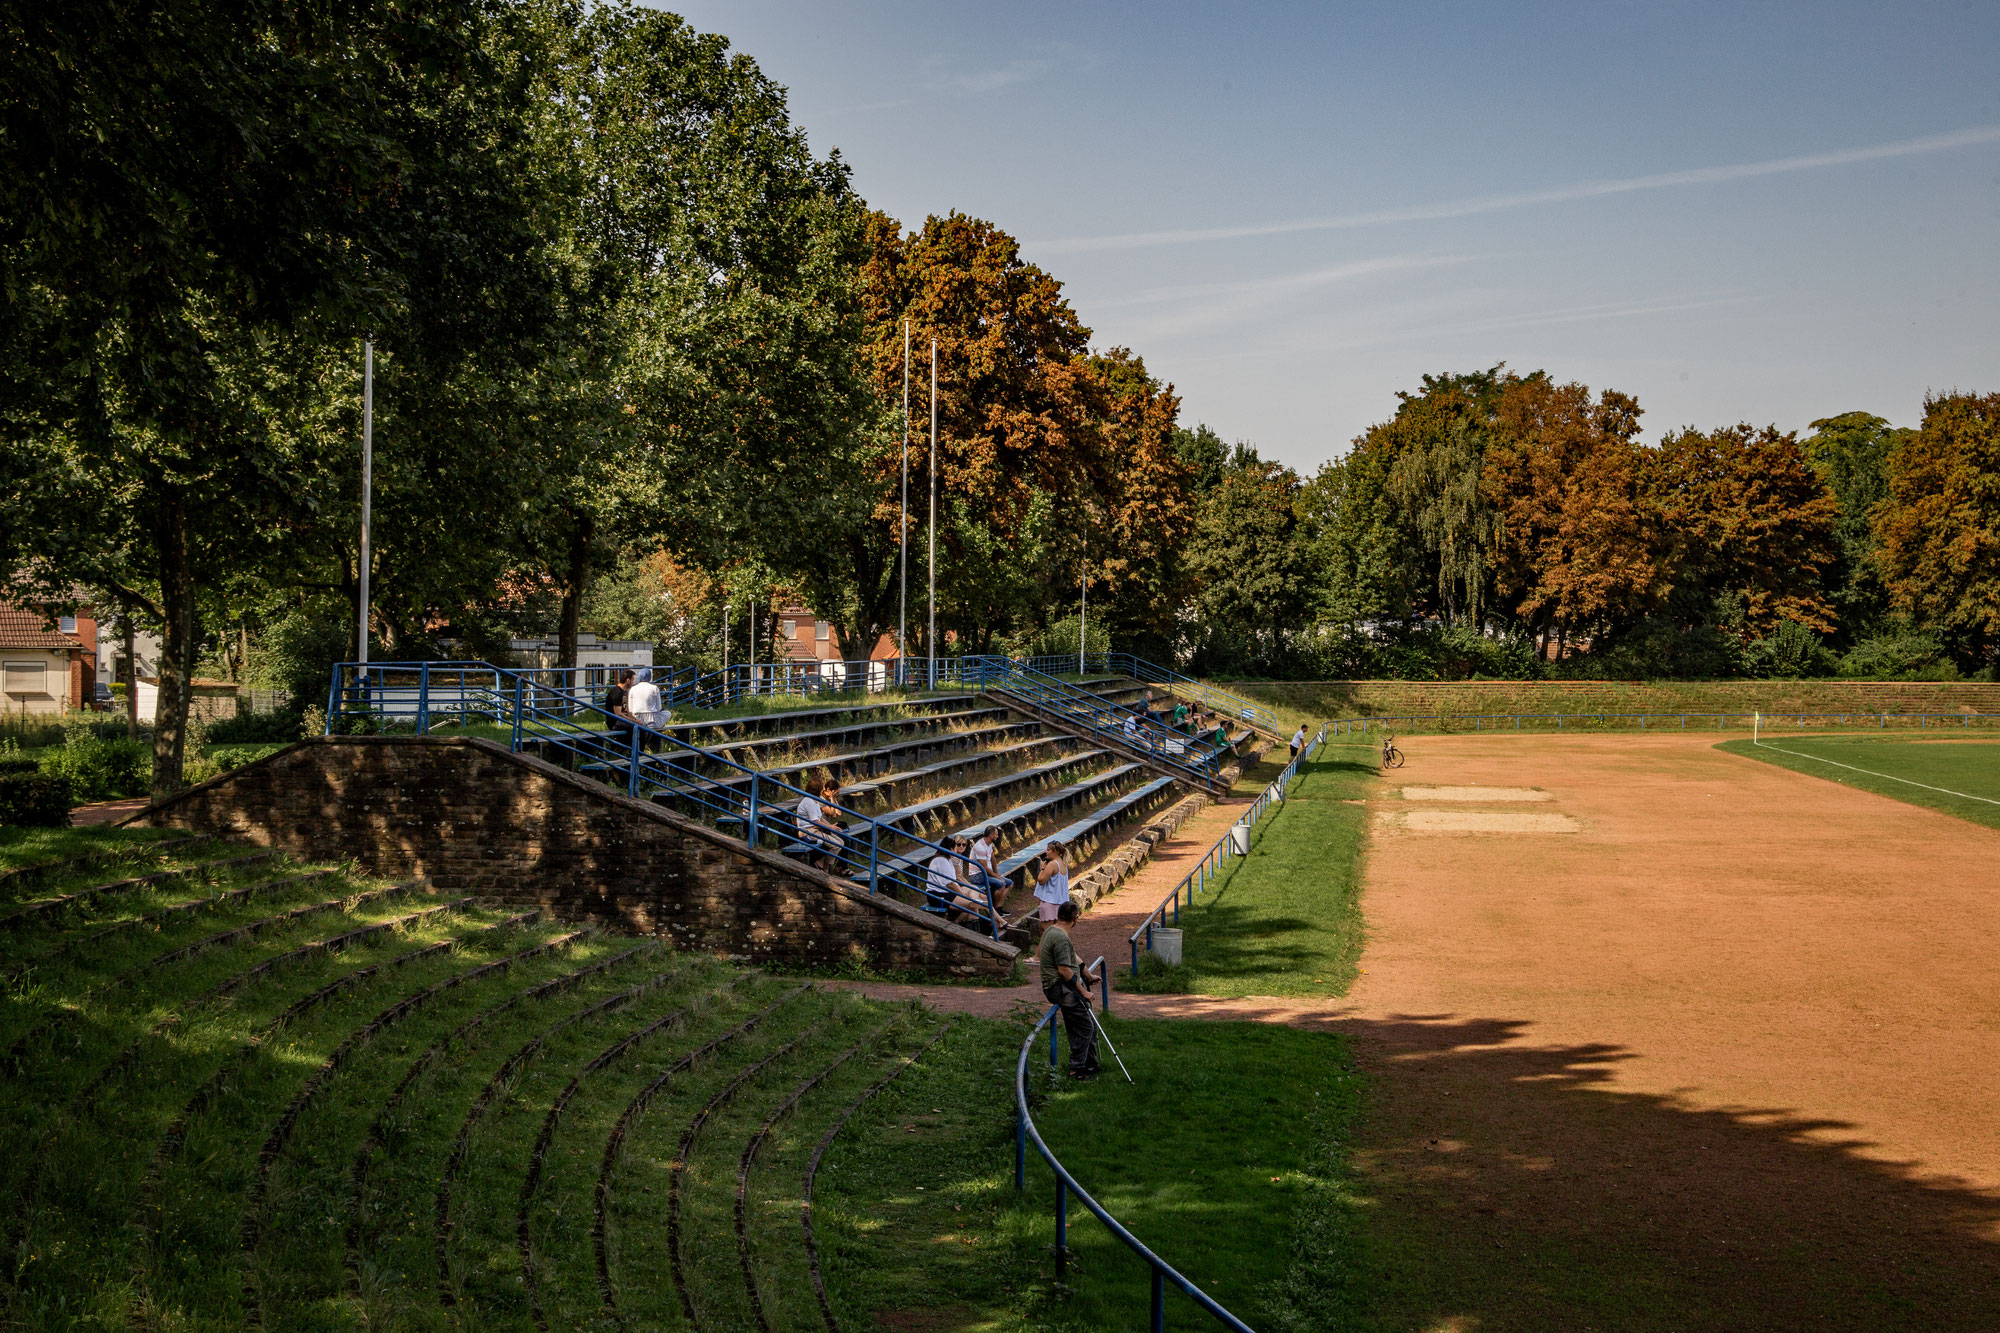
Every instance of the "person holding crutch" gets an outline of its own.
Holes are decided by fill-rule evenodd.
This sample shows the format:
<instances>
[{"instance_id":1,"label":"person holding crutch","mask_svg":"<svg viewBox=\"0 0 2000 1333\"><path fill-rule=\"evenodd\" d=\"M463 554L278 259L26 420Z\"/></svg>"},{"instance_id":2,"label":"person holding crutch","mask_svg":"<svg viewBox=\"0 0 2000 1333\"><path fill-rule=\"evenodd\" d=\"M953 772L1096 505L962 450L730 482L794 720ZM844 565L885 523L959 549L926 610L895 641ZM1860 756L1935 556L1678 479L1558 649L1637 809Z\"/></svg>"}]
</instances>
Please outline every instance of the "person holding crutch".
<instances>
[{"instance_id":1,"label":"person holding crutch","mask_svg":"<svg viewBox=\"0 0 2000 1333\"><path fill-rule=\"evenodd\" d=\"M1098 1075L1097 1032L1089 989L1099 979L1081 965L1066 927L1079 916L1074 900L1065 900L1057 907L1057 920L1044 928L1037 952L1044 997L1059 1008L1070 1044L1069 1074L1077 1078L1089 1078Z\"/></svg>"}]
</instances>

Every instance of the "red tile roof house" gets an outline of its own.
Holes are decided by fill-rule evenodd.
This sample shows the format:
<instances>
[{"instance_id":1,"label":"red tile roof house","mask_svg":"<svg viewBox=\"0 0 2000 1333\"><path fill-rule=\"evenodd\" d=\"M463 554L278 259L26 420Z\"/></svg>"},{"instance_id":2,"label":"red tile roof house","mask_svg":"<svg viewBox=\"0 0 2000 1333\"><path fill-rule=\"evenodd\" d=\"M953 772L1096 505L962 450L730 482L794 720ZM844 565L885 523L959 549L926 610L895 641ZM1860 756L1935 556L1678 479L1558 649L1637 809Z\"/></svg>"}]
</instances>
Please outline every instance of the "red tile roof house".
<instances>
[{"instance_id":1,"label":"red tile roof house","mask_svg":"<svg viewBox=\"0 0 2000 1333\"><path fill-rule=\"evenodd\" d=\"M97 621L82 607L77 615L50 616L0 600L0 708L8 712L57 714L91 707L96 683Z\"/></svg>"}]
</instances>

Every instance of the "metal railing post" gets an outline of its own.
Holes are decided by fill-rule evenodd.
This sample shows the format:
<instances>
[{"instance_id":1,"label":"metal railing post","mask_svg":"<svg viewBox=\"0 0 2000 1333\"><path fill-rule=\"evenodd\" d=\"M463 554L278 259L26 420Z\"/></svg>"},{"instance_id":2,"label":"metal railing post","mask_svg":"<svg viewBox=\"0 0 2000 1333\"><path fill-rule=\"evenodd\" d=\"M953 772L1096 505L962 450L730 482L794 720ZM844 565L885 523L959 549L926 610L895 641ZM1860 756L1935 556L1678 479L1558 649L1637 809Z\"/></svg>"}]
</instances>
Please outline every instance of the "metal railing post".
<instances>
[{"instance_id":1,"label":"metal railing post","mask_svg":"<svg viewBox=\"0 0 2000 1333\"><path fill-rule=\"evenodd\" d=\"M330 678L329 693L324 735L334 735L335 719L340 710L340 705L344 698L341 682L344 671L344 665L337 664Z\"/></svg>"},{"instance_id":2,"label":"metal railing post","mask_svg":"<svg viewBox=\"0 0 2000 1333\"><path fill-rule=\"evenodd\" d=\"M871 820L870 831L869 890L872 895L877 891L880 824Z\"/></svg>"},{"instance_id":3,"label":"metal railing post","mask_svg":"<svg viewBox=\"0 0 2000 1333\"><path fill-rule=\"evenodd\" d=\"M630 738L628 746L628 795L636 796L639 783L639 769L641 750L639 726L635 723L630 730Z\"/></svg>"},{"instance_id":4,"label":"metal railing post","mask_svg":"<svg viewBox=\"0 0 2000 1333\"><path fill-rule=\"evenodd\" d=\"M418 714L418 734L427 736L429 728L429 662L421 664L420 671Z\"/></svg>"},{"instance_id":5,"label":"metal railing post","mask_svg":"<svg viewBox=\"0 0 2000 1333\"><path fill-rule=\"evenodd\" d=\"M748 843L754 849L759 843L759 789L760 775L753 772L751 779L747 823Z\"/></svg>"},{"instance_id":6,"label":"metal railing post","mask_svg":"<svg viewBox=\"0 0 2000 1333\"><path fill-rule=\"evenodd\" d=\"M1164 1279L1162 1271L1157 1265L1151 1269L1151 1290L1150 1327L1153 1333L1164 1333Z\"/></svg>"},{"instance_id":7,"label":"metal railing post","mask_svg":"<svg viewBox=\"0 0 2000 1333\"><path fill-rule=\"evenodd\" d=\"M514 681L512 712L512 724L510 748L518 752L521 747L523 678L516 674Z\"/></svg>"},{"instance_id":8,"label":"metal railing post","mask_svg":"<svg viewBox=\"0 0 2000 1333\"><path fill-rule=\"evenodd\" d=\"M1057 1275L1059 1282L1066 1273L1067 1205L1067 1188L1059 1174L1056 1179L1055 1235L1055 1254Z\"/></svg>"}]
</instances>

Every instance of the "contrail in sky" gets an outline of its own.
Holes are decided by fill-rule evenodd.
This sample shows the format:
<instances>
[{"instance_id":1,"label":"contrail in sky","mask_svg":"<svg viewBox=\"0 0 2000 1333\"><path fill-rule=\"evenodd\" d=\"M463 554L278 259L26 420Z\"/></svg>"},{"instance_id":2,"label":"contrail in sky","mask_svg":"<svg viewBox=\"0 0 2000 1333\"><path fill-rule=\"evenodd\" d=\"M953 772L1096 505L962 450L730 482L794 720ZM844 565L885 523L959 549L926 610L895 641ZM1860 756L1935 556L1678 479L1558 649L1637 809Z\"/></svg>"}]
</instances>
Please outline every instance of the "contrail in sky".
<instances>
[{"instance_id":1,"label":"contrail in sky","mask_svg":"<svg viewBox=\"0 0 2000 1333\"><path fill-rule=\"evenodd\" d=\"M1431 204L1271 223L1156 231L1050 240L1023 246L1037 254L1071 253L1250 238L1454 218L1680 186L1709 184L1936 153L2000 142L2000 126L1987 126L1879 145L1792 156L1756 162L1691 169L1510 194L1483 196Z\"/></svg>"}]
</instances>

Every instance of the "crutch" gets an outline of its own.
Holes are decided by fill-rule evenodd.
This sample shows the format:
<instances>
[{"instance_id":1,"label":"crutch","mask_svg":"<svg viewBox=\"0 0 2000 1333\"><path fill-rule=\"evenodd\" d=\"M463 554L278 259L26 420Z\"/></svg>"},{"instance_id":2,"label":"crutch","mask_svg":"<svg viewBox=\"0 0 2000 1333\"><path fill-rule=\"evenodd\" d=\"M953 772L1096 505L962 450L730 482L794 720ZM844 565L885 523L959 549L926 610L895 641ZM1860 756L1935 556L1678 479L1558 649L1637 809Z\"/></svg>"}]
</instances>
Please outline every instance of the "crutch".
<instances>
[{"instance_id":1,"label":"crutch","mask_svg":"<svg viewBox=\"0 0 2000 1333\"><path fill-rule=\"evenodd\" d=\"M1089 993L1080 987L1075 987L1082 999L1100 1038L1113 1055L1128 1083L1134 1082L1129 1072L1108 1036L1091 1001Z\"/></svg>"}]
</instances>

